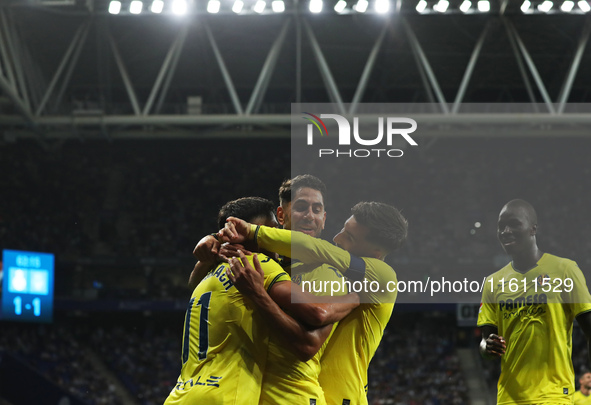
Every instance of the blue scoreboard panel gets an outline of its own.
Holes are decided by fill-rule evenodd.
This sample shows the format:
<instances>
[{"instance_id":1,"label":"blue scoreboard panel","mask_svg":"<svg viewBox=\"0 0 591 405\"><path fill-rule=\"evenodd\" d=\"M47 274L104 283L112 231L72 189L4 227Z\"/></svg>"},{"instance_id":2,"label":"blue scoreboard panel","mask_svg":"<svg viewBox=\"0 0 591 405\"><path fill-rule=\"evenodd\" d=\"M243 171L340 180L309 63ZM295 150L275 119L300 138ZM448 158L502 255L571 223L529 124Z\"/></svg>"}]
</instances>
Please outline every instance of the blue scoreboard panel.
<instances>
[{"instance_id":1,"label":"blue scoreboard panel","mask_svg":"<svg viewBox=\"0 0 591 405\"><path fill-rule=\"evenodd\" d=\"M54 254L23 251L3 250L3 274L2 297L2 318L6 320L16 320L34 322L51 322L53 314L54 266Z\"/></svg>"}]
</instances>

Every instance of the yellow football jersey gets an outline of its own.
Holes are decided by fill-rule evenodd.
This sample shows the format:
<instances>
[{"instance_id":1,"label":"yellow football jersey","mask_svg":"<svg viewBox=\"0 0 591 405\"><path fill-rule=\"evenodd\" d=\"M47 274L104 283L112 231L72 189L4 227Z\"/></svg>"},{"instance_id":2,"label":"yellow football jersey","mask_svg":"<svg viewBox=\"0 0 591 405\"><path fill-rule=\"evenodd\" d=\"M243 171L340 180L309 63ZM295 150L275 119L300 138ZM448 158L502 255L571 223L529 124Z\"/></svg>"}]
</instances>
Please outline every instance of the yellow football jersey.
<instances>
[{"instance_id":1,"label":"yellow football jersey","mask_svg":"<svg viewBox=\"0 0 591 405\"><path fill-rule=\"evenodd\" d=\"M397 282L395 271L383 261L369 258L363 258L365 265L365 277L369 282L376 281L381 287L374 291L370 289L359 292L362 300L369 303L362 304L340 322L329 340L321 360L320 384L324 392L327 404L367 404L367 371L371 360L383 336L383 331L391 316L396 298L397 292L386 289L388 282ZM297 255L297 259L305 263L325 263L336 268L346 276L352 261L351 255L342 249L322 240L311 237L302 233L270 228L261 226L256 233L257 243L261 246L286 256Z\"/></svg>"},{"instance_id":2,"label":"yellow football jersey","mask_svg":"<svg viewBox=\"0 0 591 405\"><path fill-rule=\"evenodd\" d=\"M254 309L254 304L244 299L225 274L229 265L225 263L211 270L208 274L194 290L185 317L182 352L182 368L177 383L165 401L165 405L194 404L252 405L259 402L263 371L267 361L269 334L269 327ZM275 283L289 280L288 274L275 262L260 253L259 259L265 275L264 282L265 287L268 291ZM252 256L247 258L252 264Z\"/></svg>"},{"instance_id":3,"label":"yellow football jersey","mask_svg":"<svg viewBox=\"0 0 591 405\"><path fill-rule=\"evenodd\" d=\"M574 395L574 405L591 405L591 395L585 395L580 391L576 391Z\"/></svg>"},{"instance_id":4,"label":"yellow football jersey","mask_svg":"<svg viewBox=\"0 0 591 405\"><path fill-rule=\"evenodd\" d=\"M267 366L264 373L260 405L274 405L279 404L308 405L312 404L325 405L324 394L319 384L320 360L330 338L330 335L315 356L306 362L302 362L287 348L282 344L279 337L271 333ZM335 268L325 264L312 266L292 260L288 270L292 275L292 282L299 285L304 281L333 281L343 277ZM335 295L342 295L347 293L346 291Z\"/></svg>"},{"instance_id":5,"label":"yellow football jersey","mask_svg":"<svg viewBox=\"0 0 591 405\"><path fill-rule=\"evenodd\" d=\"M535 403L572 404L574 392L574 372L571 358L572 350L572 328L575 317L584 312L591 311L591 298L582 273L575 262L545 253L534 268L523 274L515 271L511 263L487 278L484 288L482 302L478 320L478 326L491 325L496 326L500 335L506 340L507 347L506 352L501 358L501 373L498 383L498 405Z\"/></svg>"}]
</instances>

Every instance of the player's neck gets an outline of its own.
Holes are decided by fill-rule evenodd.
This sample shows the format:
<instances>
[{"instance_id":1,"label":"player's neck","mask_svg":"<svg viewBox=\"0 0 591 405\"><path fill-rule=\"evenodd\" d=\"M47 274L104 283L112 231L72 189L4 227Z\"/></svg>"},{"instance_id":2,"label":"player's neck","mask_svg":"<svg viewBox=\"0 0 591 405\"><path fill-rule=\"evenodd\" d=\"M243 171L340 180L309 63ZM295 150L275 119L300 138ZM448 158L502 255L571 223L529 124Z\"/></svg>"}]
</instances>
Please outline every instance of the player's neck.
<instances>
[{"instance_id":1,"label":"player's neck","mask_svg":"<svg viewBox=\"0 0 591 405\"><path fill-rule=\"evenodd\" d=\"M538 249L537 245L535 245L529 250L525 251L518 255L512 256L512 264L514 269L519 272L524 273L536 267L538 262L543 255L543 252Z\"/></svg>"},{"instance_id":2,"label":"player's neck","mask_svg":"<svg viewBox=\"0 0 591 405\"><path fill-rule=\"evenodd\" d=\"M591 391L591 389L581 386L580 391L583 395L588 396L590 395Z\"/></svg>"}]
</instances>

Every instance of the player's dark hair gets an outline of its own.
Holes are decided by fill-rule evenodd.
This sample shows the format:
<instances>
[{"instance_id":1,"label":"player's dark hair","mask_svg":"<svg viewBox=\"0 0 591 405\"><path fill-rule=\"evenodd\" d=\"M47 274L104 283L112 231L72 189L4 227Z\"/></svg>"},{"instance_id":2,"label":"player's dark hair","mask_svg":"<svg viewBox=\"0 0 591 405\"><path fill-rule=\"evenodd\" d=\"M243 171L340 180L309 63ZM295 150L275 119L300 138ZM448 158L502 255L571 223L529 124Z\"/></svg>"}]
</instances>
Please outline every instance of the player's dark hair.
<instances>
[{"instance_id":1,"label":"player's dark hair","mask_svg":"<svg viewBox=\"0 0 591 405\"><path fill-rule=\"evenodd\" d=\"M317 190L322 194L323 200L325 199L326 187L324 183L318 178L309 174L302 174L304 175L299 175L291 179L285 180L281 185L279 189L279 201L281 206L292 201L292 195L296 193L300 188L306 187Z\"/></svg>"},{"instance_id":2,"label":"player's dark hair","mask_svg":"<svg viewBox=\"0 0 591 405\"><path fill-rule=\"evenodd\" d=\"M357 222L369 228L368 241L381 247L389 253L394 251L401 247L407 238L408 228L408 223L399 210L392 206L387 204L376 202L360 202L351 209L351 212Z\"/></svg>"},{"instance_id":3,"label":"player's dark hair","mask_svg":"<svg viewBox=\"0 0 591 405\"><path fill-rule=\"evenodd\" d=\"M218 228L223 228L228 217L233 216L244 220L250 222L259 217L270 218L274 218L275 205L269 200L258 197L244 197L226 203L218 212Z\"/></svg>"}]
</instances>

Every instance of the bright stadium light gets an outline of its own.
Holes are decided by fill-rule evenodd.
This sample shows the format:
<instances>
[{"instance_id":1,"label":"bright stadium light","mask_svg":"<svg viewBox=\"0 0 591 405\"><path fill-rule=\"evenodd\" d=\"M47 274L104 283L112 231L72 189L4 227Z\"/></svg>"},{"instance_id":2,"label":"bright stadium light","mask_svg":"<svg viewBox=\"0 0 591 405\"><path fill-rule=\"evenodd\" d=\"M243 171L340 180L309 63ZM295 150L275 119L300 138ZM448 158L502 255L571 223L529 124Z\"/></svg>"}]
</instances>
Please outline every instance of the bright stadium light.
<instances>
[{"instance_id":1,"label":"bright stadium light","mask_svg":"<svg viewBox=\"0 0 591 405\"><path fill-rule=\"evenodd\" d=\"M543 12L547 13L551 10L553 6L553 2L549 0L547 0L538 6L538 10Z\"/></svg>"},{"instance_id":2,"label":"bright stadium light","mask_svg":"<svg viewBox=\"0 0 591 405\"><path fill-rule=\"evenodd\" d=\"M573 10L574 6L574 2L569 0L566 1L565 0L561 6L561 10L564 12L570 12Z\"/></svg>"},{"instance_id":3,"label":"bright stadium light","mask_svg":"<svg viewBox=\"0 0 591 405\"><path fill-rule=\"evenodd\" d=\"M161 0L154 0L151 5L150 10L153 14L154 13L158 14L162 12L164 7L164 2Z\"/></svg>"},{"instance_id":4,"label":"bright stadium light","mask_svg":"<svg viewBox=\"0 0 591 405\"><path fill-rule=\"evenodd\" d=\"M525 0L520 7L522 12L524 13L528 12L531 6L531 2L529 0Z\"/></svg>"},{"instance_id":5,"label":"bright stadium light","mask_svg":"<svg viewBox=\"0 0 591 405\"><path fill-rule=\"evenodd\" d=\"M479 0L477 4L478 10L481 12L489 12L490 10L490 4L488 0Z\"/></svg>"},{"instance_id":6,"label":"bright stadium light","mask_svg":"<svg viewBox=\"0 0 591 405\"><path fill-rule=\"evenodd\" d=\"M236 0L233 5L232 7L232 11L237 14L241 12L244 6L244 2L241 0Z\"/></svg>"},{"instance_id":7,"label":"bright stadium light","mask_svg":"<svg viewBox=\"0 0 591 405\"><path fill-rule=\"evenodd\" d=\"M347 6L347 2L344 0L339 0L335 6L334 8L335 12L340 13L342 13L345 9Z\"/></svg>"},{"instance_id":8,"label":"bright stadium light","mask_svg":"<svg viewBox=\"0 0 591 405\"><path fill-rule=\"evenodd\" d=\"M420 0L416 7L417 12L422 13L426 10L428 4L427 3L425 0Z\"/></svg>"},{"instance_id":9,"label":"bright stadium light","mask_svg":"<svg viewBox=\"0 0 591 405\"><path fill-rule=\"evenodd\" d=\"M467 13L470 9L472 5L470 0L464 0L460 6L460 10L464 13Z\"/></svg>"},{"instance_id":10,"label":"bright stadium light","mask_svg":"<svg viewBox=\"0 0 591 405\"><path fill-rule=\"evenodd\" d=\"M255 5L254 7L254 11L260 14L261 12L262 14L266 6L266 2L263 0L258 0Z\"/></svg>"},{"instance_id":11,"label":"bright stadium light","mask_svg":"<svg viewBox=\"0 0 591 405\"><path fill-rule=\"evenodd\" d=\"M374 5L376 13L383 14L388 13L390 7L390 3L389 0L376 0Z\"/></svg>"},{"instance_id":12,"label":"bright stadium light","mask_svg":"<svg viewBox=\"0 0 591 405\"><path fill-rule=\"evenodd\" d=\"M449 1L445 0L440 0L438 3L433 6L433 9L441 13L445 13L447 10L449 6Z\"/></svg>"},{"instance_id":13,"label":"bright stadium light","mask_svg":"<svg viewBox=\"0 0 591 405\"><path fill-rule=\"evenodd\" d=\"M111 14L119 14L119 13L121 9L121 3L120 1L112 0L109 5L108 12Z\"/></svg>"},{"instance_id":14,"label":"bright stadium light","mask_svg":"<svg viewBox=\"0 0 591 405\"><path fill-rule=\"evenodd\" d=\"M360 13L365 13L365 12L367 9L369 4L367 0L358 0L358 1L354 7L355 11L359 12Z\"/></svg>"},{"instance_id":15,"label":"bright stadium light","mask_svg":"<svg viewBox=\"0 0 591 405\"><path fill-rule=\"evenodd\" d=\"M143 5L142 1L137 0L133 0L130 4L129 11L132 14L140 14L142 10L143 6Z\"/></svg>"},{"instance_id":16,"label":"bright stadium light","mask_svg":"<svg viewBox=\"0 0 591 405\"><path fill-rule=\"evenodd\" d=\"M587 1L582 0L577 3L579 8L584 12L586 13L590 11L591 10L591 6L589 5Z\"/></svg>"},{"instance_id":17,"label":"bright stadium light","mask_svg":"<svg viewBox=\"0 0 591 405\"><path fill-rule=\"evenodd\" d=\"M178 15L182 15L186 14L187 10L187 4L185 0L174 0L172 4L172 11L173 13Z\"/></svg>"},{"instance_id":18,"label":"bright stadium light","mask_svg":"<svg viewBox=\"0 0 591 405\"><path fill-rule=\"evenodd\" d=\"M283 0L274 0L271 5L272 7L273 12L277 13L281 13L285 11L285 4Z\"/></svg>"},{"instance_id":19,"label":"bright stadium light","mask_svg":"<svg viewBox=\"0 0 591 405\"><path fill-rule=\"evenodd\" d=\"M323 4L322 0L310 0L309 7L310 12L315 13L319 13L321 12L323 7Z\"/></svg>"},{"instance_id":20,"label":"bright stadium light","mask_svg":"<svg viewBox=\"0 0 591 405\"><path fill-rule=\"evenodd\" d=\"M219 12L221 5L220 1L218 0L209 0L208 4L207 5L207 11L210 13L215 14Z\"/></svg>"}]
</instances>

